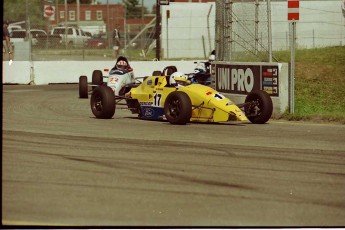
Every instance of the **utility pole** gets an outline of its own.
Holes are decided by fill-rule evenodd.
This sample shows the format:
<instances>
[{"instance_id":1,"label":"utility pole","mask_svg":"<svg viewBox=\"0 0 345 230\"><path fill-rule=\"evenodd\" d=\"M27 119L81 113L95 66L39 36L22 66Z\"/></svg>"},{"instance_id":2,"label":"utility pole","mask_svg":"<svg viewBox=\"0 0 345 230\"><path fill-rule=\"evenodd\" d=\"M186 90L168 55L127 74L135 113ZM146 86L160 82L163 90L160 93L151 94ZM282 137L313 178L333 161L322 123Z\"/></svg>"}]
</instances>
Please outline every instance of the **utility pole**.
<instances>
[{"instance_id":1,"label":"utility pole","mask_svg":"<svg viewBox=\"0 0 345 230\"><path fill-rule=\"evenodd\" d=\"M76 0L77 4L77 27L79 28L80 14L80 0Z\"/></svg>"},{"instance_id":2,"label":"utility pole","mask_svg":"<svg viewBox=\"0 0 345 230\"><path fill-rule=\"evenodd\" d=\"M65 8L65 36L64 34L65 38L65 45L66 51L68 47L67 40L67 12L68 14L67 9L67 0L64 0Z\"/></svg>"},{"instance_id":3,"label":"utility pole","mask_svg":"<svg viewBox=\"0 0 345 230\"><path fill-rule=\"evenodd\" d=\"M141 3L141 29L142 31L145 26L144 25L144 0L142 0ZM145 36L142 36L141 39L140 46L143 51L144 48L144 40Z\"/></svg>"},{"instance_id":4,"label":"utility pole","mask_svg":"<svg viewBox=\"0 0 345 230\"><path fill-rule=\"evenodd\" d=\"M161 16L160 5L159 0L156 0L156 27L155 25L156 33L156 59L159 60L160 60L161 52L161 43L160 39L161 31Z\"/></svg>"},{"instance_id":5,"label":"utility pole","mask_svg":"<svg viewBox=\"0 0 345 230\"><path fill-rule=\"evenodd\" d=\"M267 0L267 6L268 22L268 41L269 57L269 62L272 62L272 35L271 18L271 0Z\"/></svg>"}]
</instances>

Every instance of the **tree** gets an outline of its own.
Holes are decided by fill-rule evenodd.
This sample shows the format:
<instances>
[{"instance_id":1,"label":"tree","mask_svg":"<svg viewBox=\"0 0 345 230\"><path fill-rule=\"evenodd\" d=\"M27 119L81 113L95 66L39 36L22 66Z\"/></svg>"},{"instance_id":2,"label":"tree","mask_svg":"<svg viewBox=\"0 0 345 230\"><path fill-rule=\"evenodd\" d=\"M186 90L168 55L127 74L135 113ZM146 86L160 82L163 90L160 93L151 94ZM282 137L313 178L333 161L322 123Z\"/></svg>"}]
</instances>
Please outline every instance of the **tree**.
<instances>
[{"instance_id":1,"label":"tree","mask_svg":"<svg viewBox=\"0 0 345 230\"><path fill-rule=\"evenodd\" d=\"M38 0L29 0L25 1L21 0L4 0L3 14L3 18L11 22L21 22L21 21L25 22L27 18L29 18L31 27L32 28L44 29L45 23L45 19L43 15L43 8L42 1Z\"/></svg>"},{"instance_id":2,"label":"tree","mask_svg":"<svg viewBox=\"0 0 345 230\"><path fill-rule=\"evenodd\" d=\"M152 14L156 14L156 9L157 5L155 3L152 7L152 11L151 12Z\"/></svg>"},{"instance_id":3,"label":"tree","mask_svg":"<svg viewBox=\"0 0 345 230\"><path fill-rule=\"evenodd\" d=\"M46 29L47 21L44 17L43 12L44 5L51 4L53 5L58 4L63 4L66 2L63 0L8 0L4 0L3 7L3 19L12 22L19 22L23 21L25 24L27 17L29 20L31 28L40 29ZM80 0L80 4L90 4L93 0ZM68 0L71 4L75 4L77 0ZM25 25L22 26L25 27Z\"/></svg>"},{"instance_id":4,"label":"tree","mask_svg":"<svg viewBox=\"0 0 345 230\"><path fill-rule=\"evenodd\" d=\"M92 0L80 0L80 2L79 0L80 4L91 4L92 2ZM67 0L67 3L70 4L76 4L77 1L75 0Z\"/></svg>"},{"instance_id":5,"label":"tree","mask_svg":"<svg viewBox=\"0 0 345 230\"><path fill-rule=\"evenodd\" d=\"M125 2L124 0L126 7L127 10L126 14L127 18L137 18L141 17L141 6L142 5L138 6L139 4L138 0L126 0ZM144 8L144 12L147 12L147 8L145 6Z\"/></svg>"}]
</instances>

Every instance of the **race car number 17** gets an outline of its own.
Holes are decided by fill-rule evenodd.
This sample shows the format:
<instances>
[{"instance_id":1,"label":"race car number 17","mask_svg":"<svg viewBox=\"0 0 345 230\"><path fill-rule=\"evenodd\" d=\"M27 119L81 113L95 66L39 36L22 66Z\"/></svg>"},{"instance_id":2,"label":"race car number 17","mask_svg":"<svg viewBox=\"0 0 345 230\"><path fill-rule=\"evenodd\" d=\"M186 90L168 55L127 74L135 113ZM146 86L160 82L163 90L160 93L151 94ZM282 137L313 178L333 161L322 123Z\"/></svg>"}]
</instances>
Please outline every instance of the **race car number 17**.
<instances>
[{"instance_id":1,"label":"race car number 17","mask_svg":"<svg viewBox=\"0 0 345 230\"><path fill-rule=\"evenodd\" d=\"M154 102L153 100L153 106L161 107L161 100L162 94L159 94L155 93L153 98Z\"/></svg>"}]
</instances>

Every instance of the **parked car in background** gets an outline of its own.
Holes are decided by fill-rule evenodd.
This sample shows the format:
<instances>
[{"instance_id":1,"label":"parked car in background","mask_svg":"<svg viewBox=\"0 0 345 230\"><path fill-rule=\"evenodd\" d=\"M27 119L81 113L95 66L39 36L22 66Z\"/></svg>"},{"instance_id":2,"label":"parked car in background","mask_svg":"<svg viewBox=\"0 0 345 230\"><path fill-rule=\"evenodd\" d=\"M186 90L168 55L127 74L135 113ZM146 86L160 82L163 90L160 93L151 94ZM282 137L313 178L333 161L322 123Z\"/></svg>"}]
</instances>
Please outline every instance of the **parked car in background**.
<instances>
[{"instance_id":1,"label":"parked car in background","mask_svg":"<svg viewBox=\"0 0 345 230\"><path fill-rule=\"evenodd\" d=\"M88 39L88 36L85 35L84 31L78 28L72 27L65 27L61 26L63 27L56 27L51 30L51 35L59 35L62 39L62 44L65 44L69 46L70 47L83 47L85 43ZM67 32L66 30L67 28Z\"/></svg>"},{"instance_id":2,"label":"parked car in background","mask_svg":"<svg viewBox=\"0 0 345 230\"><path fill-rule=\"evenodd\" d=\"M16 29L18 30L13 30L10 34L10 36L11 42L15 43L16 42L24 42L27 38L27 34L26 30L22 29ZM36 29L31 29L30 32L32 45L34 46L38 45L38 41L37 37L40 36L47 36L47 34L44 30Z\"/></svg>"},{"instance_id":3,"label":"parked car in background","mask_svg":"<svg viewBox=\"0 0 345 230\"><path fill-rule=\"evenodd\" d=\"M91 38L86 41L85 46L87 48L104 48L108 47L108 42L107 35L105 34L94 34Z\"/></svg>"},{"instance_id":4,"label":"parked car in background","mask_svg":"<svg viewBox=\"0 0 345 230\"><path fill-rule=\"evenodd\" d=\"M92 33L87 31L84 31L85 34L88 38L89 40L92 36Z\"/></svg>"},{"instance_id":5,"label":"parked car in background","mask_svg":"<svg viewBox=\"0 0 345 230\"><path fill-rule=\"evenodd\" d=\"M10 24L9 23L8 30L10 33L15 30L19 30L23 29L20 25Z\"/></svg>"}]
</instances>

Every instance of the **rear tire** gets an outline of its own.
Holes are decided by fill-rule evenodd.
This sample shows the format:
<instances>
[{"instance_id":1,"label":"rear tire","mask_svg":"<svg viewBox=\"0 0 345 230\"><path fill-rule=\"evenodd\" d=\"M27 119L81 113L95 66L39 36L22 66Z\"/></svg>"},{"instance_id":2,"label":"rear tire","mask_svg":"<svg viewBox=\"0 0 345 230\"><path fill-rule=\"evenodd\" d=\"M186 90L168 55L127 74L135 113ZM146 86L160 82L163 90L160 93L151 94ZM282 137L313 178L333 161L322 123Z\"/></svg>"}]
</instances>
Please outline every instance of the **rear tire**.
<instances>
[{"instance_id":1,"label":"rear tire","mask_svg":"<svg viewBox=\"0 0 345 230\"><path fill-rule=\"evenodd\" d=\"M95 85L102 85L103 83L103 75L101 70L94 70L92 74L92 84ZM94 89L97 87L95 86L91 87Z\"/></svg>"},{"instance_id":2,"label":"rear tire","mask_svg":"<svg viewBox=\"0 0 345 230\"><path fill-rule=\"evenodd\" d=\"M88 89L87 76L80 76L79 79L79 97L82 98L88 98Z\"/></svg>"},{"instance_id":3,"label":"rear tire","mask_svg":"<svg viewBox=\"0 0 345 230\"><path fill-rule=\"evenodd\" d=\"M153 71L152 76L162 76L162 75L161 71L157 70L158 71Z\"/></svg>"},{"instance_id":4,"label":"rear tire","mask_svg":"<svg viewBox=\"0 0 345 230\"><path fill-rule=\"evenodd\" d=\"M110 119L114 116L116 107L114 91L113 93L112 89L106 86L98 86L93 90L90 103L91 105L91 109L96 118L105 119Z\"/></svg>"},{"instance_id":5,"label":"rear tire","mask_svg":"<svg viewBox=\"0 0 345 230\"><path fill-rule=\"evenodd\" d=\"M171 124L180 125L184 125L189 122L192 115L192 105L191 101L189 97L186 93L178 91L173 91L175 92L170 93L167 97L164 104L164 112L165 116L167 119Z\"/></svg>"},{"instance_id":6,"label":"rear tire","mask_svg":"<svg viewBox=\"0 0 345 230\"><path fill-rule=\"evenodd\" d=\"M272 100L268 93L264 91L260 90L254 90L248 94L245 100L245 103L250 103L246 105L245 104L244 110L245 114L250 121L255 124L263 124L265 123L271 118L273 110L273 105Z\"/></svg>"}]
</instances>

